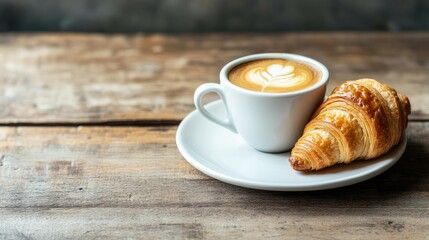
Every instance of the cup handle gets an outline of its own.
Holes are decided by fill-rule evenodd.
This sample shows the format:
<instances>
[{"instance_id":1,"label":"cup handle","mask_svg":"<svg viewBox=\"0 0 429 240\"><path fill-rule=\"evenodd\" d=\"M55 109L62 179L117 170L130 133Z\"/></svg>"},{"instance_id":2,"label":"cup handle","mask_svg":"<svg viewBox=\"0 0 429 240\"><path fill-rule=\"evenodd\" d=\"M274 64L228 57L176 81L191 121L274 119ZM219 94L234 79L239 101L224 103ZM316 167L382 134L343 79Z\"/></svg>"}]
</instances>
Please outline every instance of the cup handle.
<instances>
[{"instance_id":1,"label":"cup handle","mask_svg":"<svg viewBox=\"0 0 429 240\"><path fill-rule=\"evenodd\" d=\"M194 103L198 111L205 117L213 122L218 124L222 126L235 133L237 133L237 131L231 119L228 108L223 91L220 85L219 84L211 83L206 83L204 84L199 86L196 90L194 96ZM211 92L213 92L217 94L221 99L223 103L226 110L227 115L227 119L221 119L208 112L204 107L202 103L202 100L203 96Z\"/></svg>"}]
</instances>

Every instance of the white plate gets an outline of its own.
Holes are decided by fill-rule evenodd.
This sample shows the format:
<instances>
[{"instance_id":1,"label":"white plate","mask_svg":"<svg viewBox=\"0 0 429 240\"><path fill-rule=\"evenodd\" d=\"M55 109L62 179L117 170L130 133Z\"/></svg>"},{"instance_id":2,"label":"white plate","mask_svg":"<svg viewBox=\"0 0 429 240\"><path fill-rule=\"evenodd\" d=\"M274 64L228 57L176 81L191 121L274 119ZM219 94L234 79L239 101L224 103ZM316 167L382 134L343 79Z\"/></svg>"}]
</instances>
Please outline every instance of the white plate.
<instances>
[{"instance_id":1,"label":"white plate","mask_svg":"<svg viewBox=\"0 0 429 240\"><path fill-rule=\"evenodd\" d=\"M346 165L339 165L315 172L306 173L293 170L290 166L288 160L290 152L275 154L262 153L250 147L237 135L224 128L213 123L206 119L198 111L192 111L181 123L177 131L176 140L179 151L190 164L207 175L224 182L243 187L266 190L287 191L303 191L329 189L350 185L375 177L388 169L396 163L403 153L407 142L405 137L392 149L387 153L376 159L365 161L356 161ZM205 106L209 112L219 115L225 115L222 103L218 100Z\"/></svg>"}]
</instances>

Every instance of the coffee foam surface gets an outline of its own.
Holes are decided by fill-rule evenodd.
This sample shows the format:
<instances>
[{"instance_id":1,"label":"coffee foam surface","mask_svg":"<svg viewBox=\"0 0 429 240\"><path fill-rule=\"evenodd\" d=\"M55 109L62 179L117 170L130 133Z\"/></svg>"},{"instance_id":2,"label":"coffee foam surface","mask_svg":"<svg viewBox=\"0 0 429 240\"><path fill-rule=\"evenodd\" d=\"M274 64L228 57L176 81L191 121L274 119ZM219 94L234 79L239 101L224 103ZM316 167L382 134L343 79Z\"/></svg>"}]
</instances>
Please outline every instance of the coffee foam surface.
<instances>
[{"instance_id":1,"label":"coffee foam surface","mask_svg":"<svg viewBox=\"0 0 429 240\"><path fill-rule=\"evenodd\" d=\"M261 92L288 92L302 90L318 82L320 75L321 74L308 65L299 62L282 59L262 59L260 60L256 60L241 64L233 68L228 75L229 80L234 84L238 86L249 90Z\"/></svg>"}]
</instances>

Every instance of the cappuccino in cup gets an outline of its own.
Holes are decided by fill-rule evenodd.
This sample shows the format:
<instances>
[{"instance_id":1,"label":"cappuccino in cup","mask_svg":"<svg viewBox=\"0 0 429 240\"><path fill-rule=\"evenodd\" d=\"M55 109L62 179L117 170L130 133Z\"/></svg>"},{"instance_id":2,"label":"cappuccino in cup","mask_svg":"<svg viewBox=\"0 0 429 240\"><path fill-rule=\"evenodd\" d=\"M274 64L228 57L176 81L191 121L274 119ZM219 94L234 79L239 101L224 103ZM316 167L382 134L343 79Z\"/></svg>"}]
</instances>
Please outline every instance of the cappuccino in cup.
<instances>
[{"instance_id":1,"label":"cappuccino in cup","mask_svg":"<svg viewBox=\"0 0 429 240\"><path fill-rule=\"evenodd\" d=\"M298 91L309 87L317 83L321 77L321 73L311 66L303 63L286 59L260 59L247 62L234 67L228 74L228 80L235 85L245 89L258 92L277 93L282 93Z\"/></svg>"},{"instance_id":2,"label":"cappuccino in cup","mask_svg":"<svg viewBox=\"0 0 429 240\"><path fill-rule=\"evenodd\" d=\"M282 53L261 53L236 59L226 64L220 72L220 84L212 83L205 83L197 88L194 95L194 102L201 115L214 123L227 129L239 135L250 146L260 151L273 153L282 152L290 150L301 135L306 124L310 119L314 111L323 101L329 77L329 73L326 67L318 61L301 55ZM218 94L225 107L227 118L217 116L207 111L203 105L202 98L209 92Z\"/></svg>"}]
</instances>

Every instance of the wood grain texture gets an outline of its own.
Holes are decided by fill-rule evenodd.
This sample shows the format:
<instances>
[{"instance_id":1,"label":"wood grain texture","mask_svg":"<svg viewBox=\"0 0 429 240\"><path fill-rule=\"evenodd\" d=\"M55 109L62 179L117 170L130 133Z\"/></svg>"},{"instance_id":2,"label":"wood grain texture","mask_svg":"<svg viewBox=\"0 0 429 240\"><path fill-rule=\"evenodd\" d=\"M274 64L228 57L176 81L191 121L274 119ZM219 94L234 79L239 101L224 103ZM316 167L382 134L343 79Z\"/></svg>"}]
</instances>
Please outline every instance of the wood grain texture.
<instances>
[{"instance_id":1,"label":"wood grain texture","mask_svg":"<svg viewBox=\"0 0 429 240\"><path fill-rule=\"evenodd\" d=\"M189 165L180 155L174 141L177 127L0 127L0 238L11 239L119 238L168 239L194 238L201 239L271 238L277 239L426 239L429 235L429 179L428 144L429 122L411 122L408 128L408 145L404 155L398 163L385 173L375 178L356 185L333 190L310 192L272 192L252 190L225 184L202 174Z\"/></svg>"},{"instance_id":2,"label":"wood grain texture","mask_svg":"<svg viewBox=\"0 0 429 240\"><path fill-rule=\"evenodd\" d=\"M429 33L390 34L386 33L293 33L289 34L213 34L191 35L113 35L79 34L0 34L0 124L17 123L77 123L120 121L157 121L164 120L177 121L193 110L192 95L197 86L206 82L218 82L218 73L222 66L230 60L245 55L263 52L292 52L316 58L327 65L331 73L329 92L337 85L345 80L366 77L375 78L392 86L400 92L409 96L412 104L412 114L409 118L420 120L429 119L429 46Z\"/></svg>"}]
</instances>

